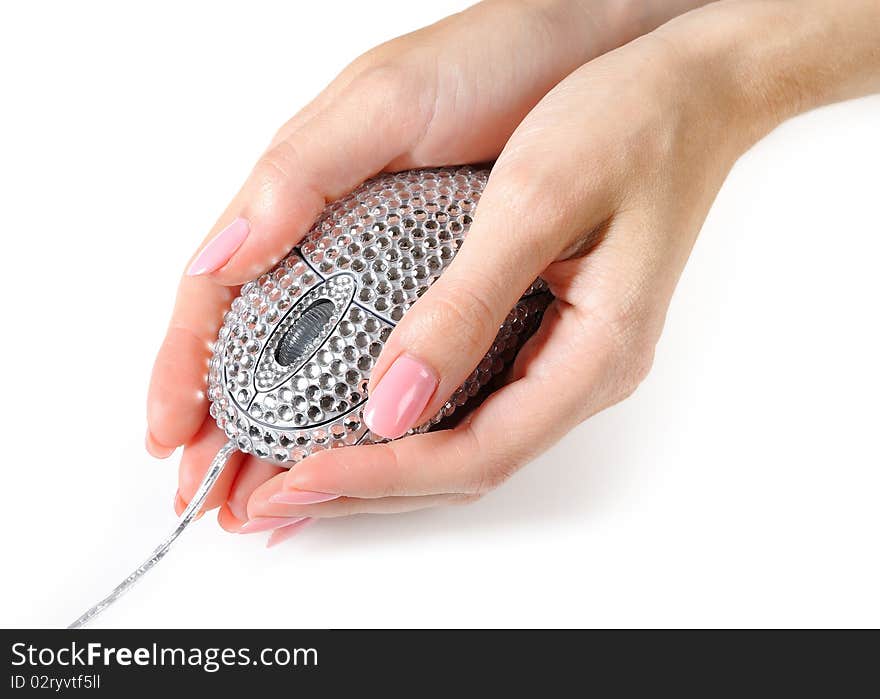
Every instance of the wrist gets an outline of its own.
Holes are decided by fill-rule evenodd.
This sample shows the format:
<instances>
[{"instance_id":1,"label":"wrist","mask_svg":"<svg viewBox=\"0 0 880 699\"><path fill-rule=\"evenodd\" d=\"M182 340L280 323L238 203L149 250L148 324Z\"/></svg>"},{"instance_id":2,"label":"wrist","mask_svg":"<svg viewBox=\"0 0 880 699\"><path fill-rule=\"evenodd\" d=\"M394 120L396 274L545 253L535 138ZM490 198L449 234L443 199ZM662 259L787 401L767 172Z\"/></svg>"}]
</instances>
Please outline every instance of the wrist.
<instances>
[{"instance_id":1,"label":"wrist","mask_svg":"<svg viewBox=\"0 0 880 699\"><path fill-rule=\"evenodd\" d=\"M619 44L625 43L654 30L661 25L678 16L707 4L713 0L599 0L582 0L573 4L595 8L599 6L608 26L613 28L613 33L620 39Z\"/></svg>"},{"instance_id":2,"label":"wrist","mask_svg":"<svg viewBox=\"0 0 880 699\"><path fill-rule=\"evenodd\" d=\"M743 150L788 118L821 105L869 93L880 88L880 4L874 0L850 0L846 3L818 0L791 2L780 0L724 0L674 20L657 31L674 46L687 81L698 86L715 108L726 128L739 135Z\"/></svg>"},{"instance_id":3,"label":"wrist","mask_svg":"<svg viewBox=\"0 0 880 699\"><path fill-rule=\"evenodd\" d=\"M553 32L554 36L582 53L580 60L585 62L614 49L652 31L676 16L707 4L712 0L524 0L513 0L513 7L536 12L552 26L559 29L559 33Z\"/></svg>"}]
</instances>

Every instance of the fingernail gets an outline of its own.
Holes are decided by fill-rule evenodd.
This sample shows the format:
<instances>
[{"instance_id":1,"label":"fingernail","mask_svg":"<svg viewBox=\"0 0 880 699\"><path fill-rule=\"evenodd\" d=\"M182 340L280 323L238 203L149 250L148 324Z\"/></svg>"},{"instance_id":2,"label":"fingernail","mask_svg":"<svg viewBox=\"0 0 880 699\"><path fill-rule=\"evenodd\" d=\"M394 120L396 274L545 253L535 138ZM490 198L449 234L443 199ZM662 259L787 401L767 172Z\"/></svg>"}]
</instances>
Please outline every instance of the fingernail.
<instances>
[{"instance_id":1,"label":"fingernail","mask_svg":"<svg viewBox=\"0 0 880 699\"><path fill-rule=\"evenodd\" d=\"M302 490L286 490L277 492L268 498L268 502L273 504L302 505L315 504L335 499L340 496L334 494Z\"/></svg>"},{"instance_id":2,"label":"fingernail","mask_svg":"<svg viewBox=\"0 0 880 699\"><path fill-rule=\"evenodd\" d=\"M294 524L306 518L304 517L257 517L246 522L239 528L238 533L245 534L273 530L283 526Z\"/></svg>"},{"instance_id":3,"label":"fingernail","mask_svg":"<svg viewBox=\"0 0 880 699\"><path fill-rule=\"evenodd\" d=\"M370 396L364 408L364 420L371 431L385 438L392 439L402 436L413 426L432 396L439 382L436 374L431 368L409 355L400 355L382 377Z\"/></svg>"},{"instance_id":4,"label":"fingernail","mask_svg":"<svg viewBox=\"0 0 880 699\"><path fill-rule=\"evenodd\" d=\"M148 427L145 438L145 447L148 453L155 458L164 459L171 455L176 449L172 447L166 447L158 443L152 435Z\"/></svg>"},{"instance_id":5,"label":"fingernail","mask_svg":"<svg viewBox=\"0 0 880 699\"><path fill-rule=\"evenodd\" d=\"M196 276L212 272L218 269L226 263L245 240L250 231L248 220L238 217L217 234L202 250L187 270L187 275Z\"/></svg>"},{"instance_id":6,"label":"fingernail","mask_svg":"<svg viewBox=\"0 0 880 699\"><path fill-rule=\"evenodd\" d=\"M267 549L275 546L289 539L297 534L306 527L314 523L314 518L304 518L298 522L276 529L271 533L267 542Z\"/></svg>"}]
</instances>

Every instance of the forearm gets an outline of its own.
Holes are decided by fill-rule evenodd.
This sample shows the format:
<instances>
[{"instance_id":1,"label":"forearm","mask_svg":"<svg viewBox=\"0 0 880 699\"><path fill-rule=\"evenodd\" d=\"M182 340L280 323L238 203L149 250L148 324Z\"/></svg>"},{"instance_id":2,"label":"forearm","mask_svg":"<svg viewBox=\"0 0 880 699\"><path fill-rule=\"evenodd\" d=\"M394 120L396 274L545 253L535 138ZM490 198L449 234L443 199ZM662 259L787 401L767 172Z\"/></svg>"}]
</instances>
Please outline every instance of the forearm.
<instances>
[{"instance_id":1,"label":"forearm","mask_svg":"<svg viewBox=\"0 0 880 699\"><path fill-rule=\"evenodd\" d=\"M608 49L613 49L653 30L665 23L687 12L709 4L713 0L576 0L575 4L580 5L581 9L600 13L606 18L613 44Z\"/></svg>"},{"instance_id":2,"label":"forearm","mask_svg":"<svg viewBox=\"0 0 880 699\"><path fill-rule=\"evenodd\" d=\"M788 118L821 105L880 91L880 0L725 0L670 22L658 32L682 53L685 76L702 82L723 107L724 117L742 135L746 146Z\"/></svg>"},{"instance_id":3,"label":"forearm","mask_svg":"<svg viewBox=\"0 0 880 699\"><path fill-rule=\"evenodd\" d=\"M484 18L488 15L494 16L496 23L512 13L518 13L528 18L529 31L539 31L545 34L548 49L563 50L576 55L575 67L653 30L668 21L688 11L708 4L712 0L485 0L463 12L469 23L475 15Z\"/></svg>"}]
</instances>

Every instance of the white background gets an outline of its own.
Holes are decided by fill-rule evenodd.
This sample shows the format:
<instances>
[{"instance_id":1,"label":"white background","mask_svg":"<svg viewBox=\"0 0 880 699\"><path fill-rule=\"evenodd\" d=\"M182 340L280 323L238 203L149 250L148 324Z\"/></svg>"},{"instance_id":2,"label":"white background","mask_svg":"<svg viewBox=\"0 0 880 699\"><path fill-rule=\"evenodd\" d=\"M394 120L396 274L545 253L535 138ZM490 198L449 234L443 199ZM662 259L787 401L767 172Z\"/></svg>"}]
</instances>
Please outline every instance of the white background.
<instances>
[{"instance_id":1,"label":"white background","mask_svg":"<svg viewBox=\"0 0 880 699\"><path fill-rule=\"evenodd\" d=\"M486 499L474 506L389 517L361 517L320 523L279 547L266 551L263 536L228 535L208 517L196 525L160 567L100 621L100 626L747 626L880 625L880 473L877 442L880 387L878 313L880 243L880 96L808 113L777 130L739 161L709 216L674 300L653 372L633 398L588 422ZM18 3L0 10L0 160L2 312L3 572L0 576L0 625L53 627L67 623L130 571L172 525L177 457L157 462L142 450L146 385L184 263L238 186L273 131L360 51L461 7L460 2L296 2L224 4Z\"/></svg>"}]
</instances>

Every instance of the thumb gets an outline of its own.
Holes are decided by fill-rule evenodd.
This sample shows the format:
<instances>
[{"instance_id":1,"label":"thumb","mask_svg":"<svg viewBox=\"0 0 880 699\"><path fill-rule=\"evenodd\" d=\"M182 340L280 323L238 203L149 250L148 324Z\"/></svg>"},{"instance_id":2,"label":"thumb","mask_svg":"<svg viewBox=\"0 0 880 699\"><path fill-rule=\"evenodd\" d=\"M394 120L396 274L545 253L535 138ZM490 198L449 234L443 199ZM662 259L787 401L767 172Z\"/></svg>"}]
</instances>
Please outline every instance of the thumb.
<instances>
[{"instance_id":1,"label":"thumb","mask_svg":"<svg viewBox=\"0 0 880 699\"><path fill-rule=\"evenodd\" d=\"M546 168L547 176L536 176L534 167L504 167L500 159L489 179L466 238L455 259L439 279L417 301L392 332L371 375L369 398L364 410L365 423L374 433L393 440L433 417L480 363L495 339L503 321L536 278L567 248L574 222L565 220L558 202L548 201L548 193L556 191L555 175Z\"/></svg>"}]
</instances>

